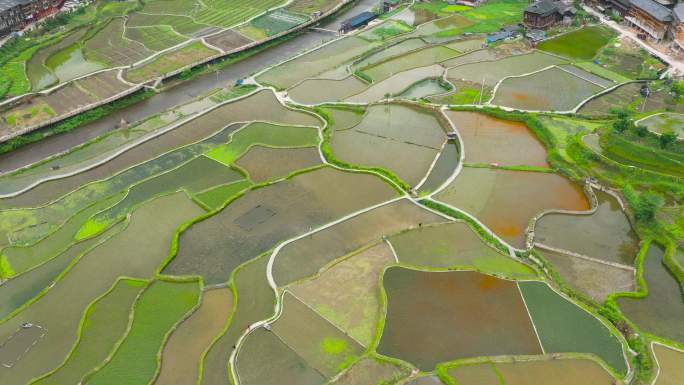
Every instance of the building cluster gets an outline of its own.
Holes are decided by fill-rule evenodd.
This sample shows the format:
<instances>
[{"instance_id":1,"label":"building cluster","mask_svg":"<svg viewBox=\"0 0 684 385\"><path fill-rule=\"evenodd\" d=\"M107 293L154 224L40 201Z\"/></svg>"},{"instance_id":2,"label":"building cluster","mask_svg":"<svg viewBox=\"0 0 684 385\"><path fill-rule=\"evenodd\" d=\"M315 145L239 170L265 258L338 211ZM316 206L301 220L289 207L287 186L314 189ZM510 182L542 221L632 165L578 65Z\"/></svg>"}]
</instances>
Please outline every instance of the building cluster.
<instances>
[{"instance_id":1,"label":"building cluster","mask_svg":"<svg viewBox=\"0 0 684 385\"><path fill-rule=\"evenodd\" d=\"M657 42L664 41L672 41L672 48L684 54L684 3L675 4L668 0L591 0L590 5L607 15L618 16L627 24L637 30L641 38L645 40L652 40Z\"/></svg>"},{"instance_id":2,"label":"building cluster","mask_svg":"<svg viewBox=\"0 0 684 385\"><path fill-rule=\"evenodd\" d=\"M65 0L0 0L0 37L10 34L11 32L18 31L31 24L45 17L53 14L59 11Z\"/></svg>"}]
</instances>

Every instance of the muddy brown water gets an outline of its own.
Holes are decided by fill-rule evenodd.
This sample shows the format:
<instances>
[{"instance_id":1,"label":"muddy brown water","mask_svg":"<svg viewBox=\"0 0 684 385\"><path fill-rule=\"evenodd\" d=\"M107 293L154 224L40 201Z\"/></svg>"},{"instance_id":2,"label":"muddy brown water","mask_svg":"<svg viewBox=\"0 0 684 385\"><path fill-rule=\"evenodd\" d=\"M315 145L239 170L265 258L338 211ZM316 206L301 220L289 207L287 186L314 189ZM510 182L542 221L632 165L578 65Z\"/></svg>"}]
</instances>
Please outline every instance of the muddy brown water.
<instances>
[{"instance_id":1,"label":"muddy brown water","mask_svg":"<svg viewBox=\"0 0 684 385\"><path fill-rule=\"evenodd\" d=\"M525 305L515 282L500 279L479 273L465 271L443 272L425 272L396 267L392 267L385 272L383 284L387 294L387 313L384 330L377 351L382 354L406 360L426 371L432 370L437 363L462 358L492 355L527 354L541 354L541 348Z\"/></svg>"}]
</instances>

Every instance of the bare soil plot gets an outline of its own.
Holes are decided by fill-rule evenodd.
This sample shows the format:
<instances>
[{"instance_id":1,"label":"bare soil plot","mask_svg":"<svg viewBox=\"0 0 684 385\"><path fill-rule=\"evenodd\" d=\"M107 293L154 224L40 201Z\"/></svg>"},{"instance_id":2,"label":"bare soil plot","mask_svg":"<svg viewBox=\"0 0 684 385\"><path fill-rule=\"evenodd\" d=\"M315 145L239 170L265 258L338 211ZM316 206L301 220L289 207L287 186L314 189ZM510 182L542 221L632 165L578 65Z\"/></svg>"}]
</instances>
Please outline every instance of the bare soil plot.
<instances>
[{"instance_id":1,"label":"bare soil plot","mask_svg":"<svg viewBox=\"0 0 684 385\"><path fill-rule=\"evenodd\" d=\"M260 183L268 180L286 176L295 171L312 167L322 164L317 147L293 148L287 148L283 149L258 146L254 146L245 154L236 161L235 165L247 171L250 179L256 183Z\"/></svg>"},{"instance_id":2,"label":"bare soil plot","mask_svg":"<svg viewBox=\"0 0 684 385\"><path fill-rule=\"evenodd\" d=\"M284 383L303 385L318 385L326 382L326 378L313 368L290 347L283 342L277 335L261 327L247 336L242 344L236 361L237 375L241 384L250 385L280 385Z\"/></svg>"},{"instance_id":3,"label":"bare soil plot","mask_svg":"<svg viewBox=\"0 0 684 385\"><path fill-rule=\"evenodd\" d=\"M610 374L597 363L588 359L551 359L547 360L524 361L508 363L496 363L496 367L500 372L506 382L507 385L526 385L538 383L543 383L546 385L574 385L581 384L612 385L617 382Z\"/></svg>"},{"instance_id":4,"label":"bare soil plot","mask_svg":"<svg viewBox=\"0 0 684 385\"><path fill-rule=\"evenodd\" d=\"M568 254L536 249L541 253L544 258L548 260L559 273L563 279L601 304L606 299L609 294L619 292L627 292L634 291L636 287L635 276L634 270L630 269L621 268L598 262L573 256Z\"/></svg>"},{"instance_id":5,"label":"bare soil plot","mask_svg":"<svg viewBox=\"0 0 684 385\"><path fill-rule=\"evenodd\" d=\"M330 384L335 385L365 385L371 383L392 383L404 377L408 376L409 372L407 368L403 367L371 357L366 357L354 364L335 380Z\"/></svg>"},{"instance_id":6,"label":"bare soil plot","mask_svg":"<svg viewBox=\"0 0 684 385\"><path fill-rule=\"evenodd\" d=\"M217 289L203 291L201 304L192 315L182 322L171 334L163 350L161 357L161 366L160 371L154 383L158 385L183 385L196 383L200 367L200 360L203 353L211 344L214 338L220 334L225 326L233 309L234 301L232 291L228 288Z\"/></svg>"},{"instance_id":7,"label":"bare soil plot","mask_svg":"<svg viewBox=\"0 0 684 385\"><path fill-rule=\"evenodd\" d=\"M591 215L575 215L555 213L546 214L539 219L535 225L535 242L554 247L582 254L600 260L632 266L639 249L639 239L622 209L616 198L604 192L595 191L598 198L598 209Z\"/></svg>"},{"instance_id":8,"label":"bare soil plot","mask_svg":"<svg viewBox=\"0 0 684 385\"><path fill-rule=\"evenodd\" d=\"M306 305L286 291L283 297L283 312L272 326L273 333L277 335L283 342L289 346L309 364L320 373L329 379L350 365L364 350L363 346L327 321Z\"/></svg>"},{"instance_id":9,"label":"bare soil plot","mask_svg":"<svg viewBox=\"0 0 684 385\"><path fill-rule=\"evenodd\" d=\"M375 83L362 92L349 97L347 101L355 103L368 103L378 101L388 97L396 96L409 89L412 85L425 79L441 77L445 69L441 66L436 64L428 66L416 68L397 73L386 79Z\"/></svg>"},{"instance_id":10,"label":"bare soil plot","mask_svg":"<svg viewBox=\"0 0 684 385\"><path fill-rule=\"evenodd\" d=\"M653 385L676 385L682 383L684 380L684 373L680 370L684 364L684 352L677 350L658 344L653 344L653 352L658 365L657 377Z\"/></svg>"},{"instance_id":11,"label":"bare soil plot","mask_svg":"<svg viewBox=\"0 0 684 385\"><path fill-rule=\"evenodd\" d=\"M490 49L479 49L456 57L445 61L440 64L445 68L449 68L472 63L481 62L486 62L493 61L499 58L499 55L496 50Z\"/></svg>"},{"instance_id":12,"label":"bare soil plot","mask_svg":"<svg viewBox=\"0 0 684 385\"><path fill-rule=\"evenodd\" d=\"M295 0L287 6L287 9L294 12L298 12L306 14L310 14L319 11L325 13L332 9L340 1L336 0Z\"/></svg>"},{"instance_id":13,"label":"bare soil plot","mask_svg":"<svg viewBox=\"0 0 684 385\"><path fill-rule=\"evenodd\" d=\"M287 288L298 298L316 311L322 316L366 347L370 345L374 337L376 326L380 316L380 300L377 285L379 277L386 266L395 262L394 256L391 249L384 243L380 243L372 247L336 264L314 279L296 284Z\"/></svg>"},{"instance_id":14,"label":"bare soil plot","mask_svg":"<svg viewBox=\"0 0 684 385\"><path fill-rule=\"evenodd\" d=\"M546 160L547 152L543 144L529 128L523 123L498 119L481 113L461 111L448 111L447 115L458 131L464 143L465 159L466 163L495 163L501 165L528 165L544 167L550 167Z\"/></svg>"},{"instance_id":15,"label":"bare soil plot","mask_svg":"<svg viewBox=\"0 0 684 385\"><path fill-rule=\"evenodd\" d=\"M491 104L525 110L546 111L570 111L577 107L581 102L605 89L601 86L585 80L575 75L555 67L540 72L522 77L504 79L497 89Z\"/></svg>"},{"instance_id":16,"label":"bare soil plot","mask_svg":"<svg viewBox=\"0 0 684 385\"><path fill-rule=\"evenodd\" d=\"M663 263L665 251L662 246L656 243L651 243L645 257L643 274L648 290L648 296L641 298L624 297L616 299L622 312L642 330L650 333L677 341L684 342L684 329L681 320L684 315L684 302L680 285L677 280Z\"/></svg>"},{"instance_id":17,"label":"bare soil plot","mask_svg":"<svg viewBox=\"0 0 684 385\"><path fill-rule=\"evenodd\" d=\"M242 47L252 42L252 40L241 34L233 30L227 30L220 33L206 38L207 43L211 45L219 48L225 51L231 51Z\"/></svg>"},{"instance_id":18,"label":"bare soil plot","mask_svg":"<svg viewBox=\"0 0 684 385\"><path fill-rule=\"evenodd\" d=\"M542 352L531 321L515 282L508 281L474 272L424 272L394 267L385 272L383 283L388 299L385 327L378 349L379 353L405 360L426 371L431 370L437 363L461 358L487 355L538 354Z\"/></svg>"},{"instance_id":19,"label":"bare soil plot","mask_svg":"<svg viewBox=\"0 0 684 385\"><path fill-rule=\"evenodd\" d=\"M558 174L521 171L511 171L482 168L465 167L456 179L441 192L437 194L436 198L472 214L503 239L518 248L524 247L524 234L530 220L542 211L550 209L581 210L589 210L590 204L581 187Z\"/></svg>"},{"instance_id":20,"label":"bare soil plot","mask_svg":"<svg viewBox=\"0 0 684 385\"><path fill-rule=\"evenodd\" d=\"M79 340L70 353L65 363L49 375L34 383L39 385L79 383L83 377L103 362L114 348L117 342L125 336L136 299L145 286L146 282L125 279L121 279L116 282L110 292L96 302L86 311L82 322L83 327L80 333Z\"/></svg>"},{"instance_id":21,"label":"bare soil plot","mask_svg":"<svg viewBox=\"0 0 684 385\"><path fill-rule=\"evenodd\" d=\"M596 317L577 305L562 297L546 284L542 282L529 281L517 283L519 287L536 328L539 338L547 353L558 352L574 352L591 353L599 357L618 372L626 374L628 368L623 351L622 342L617 338L618 331L610 329Z\"/></svg>"},{"instance_id":22,"label":"bare soil plot","mask_svg":"<svg viewBox=\"0 0 684 385\"><path fill-rule=\"evenodd\" d=\"M168 73L210 57L218 53L217 51L206 46L199 41L158 57L150 62L136 68L126 71L125 77L132 82L143 82L161 76L166 76Z\"/></svg>"},{"instance_id":23,"label":"bare soil plot","mask_svg":"<svg viewBox=\"0 0 684 385\"><path fill-rule=\"evenodd\" d=\"M479 84L484 84L488 86L494 86L503 78L509 76L516 76L539 70L549 66L565 63L566 61L557 57L539 52L535 52L528 54L516 55L493 61L489 61L475 62L461 65L449 69L447 75L448 79L463 80Z\"/></svg>"},{"instance_id":24,"label":"bare soil plot","mask_svg":"<svg viewBox=\"0 0 684 385\"><path fill-rule=\"evenodd\" d=\"M165 25L171 26L175 31L183 35L190 36L200 35L206 30L211 28L210 26L198 23L197 23L191 18L183 15L161 14L151 14L136 12L129 16L127 27L139 27ZM161 1L157 3L167 7L168 7L167 1ZM187 8L187 3L184 1L182 7ZM165 13L169 13L167 9Z\"/></svg>"},{"instance_id":25,"label":"bare soil plot","mask_svg":"<svg viewBox=\"0 0 684 385\"><path fill-rule=\"evenodd\" d=\"M129 40L124 38L125 20L122 18L115 18L110 22L94 36L85 42L85 56L90 60L100 62L110 66L123 66L131 64L150 56L153 52L148 49L142 44L136 41Z\"/></svg>"},{"instance_id":26,"label":"bare soil plot","mask_svg":"<svg viewBox=\"0 0 684 385\"><path fill-rule=\"evenodd\" d=\"M379 45L379 43L369 43L361 38L353 37L348 37L329 44L272 68L257 77L258 82L271 85L283 89L289 88L305 79L314 77L354 59L375 46Z\"/></svg>"},{"instance_id":27,"label":"bare soil plot","mask_svg":"<svg viewBox=\"0 0 684 385\"><path fill-rule=\"evenodd\" d=\"M91 76L85 78L77 81L79 85L89 93L95 95L98 99L103 100L118 94L130 88L131 87L117 78L117 71L107 71Z\"/></svg>"},{"instance_id":28,"label":"bare soil plot","mask_svg":"<svg viewBox=\"0 0 684 385\"><path fill-rule=\"evenodd\" d=\"M495 274L501 274L514 278L535 278L536 274L533 269L513 259L509 256L501 254L491 247L485 244L481 238L466 224L461 222L452 222L441 224L424 226L395 235L389 239L395 250L400 262L411 265L441 268L457 267L464 268L473 268L479 271Z\"/></svg>"},{"instance_id":29,"label":"bare soil plot","mask_svg":"<svg viewBox=\"0 0 684 385\"><path fill-rule=\"evenodd\" d=\"M406 200L402 200L367 212L288 244L281 249L275 260L273 268L274 278L278 285L283 286L304 278L314 275L335 259L344 256L372 243L379 241L382 236L392 234L407 229L430 223L443 222L445 219Z\"/></svg>"},{"instance_id":30,"label":"bare soil plot","mask_svg":"<svg viewBox=\"0 0 684 385\"><path fill-rule=\"evenodd\" d=\"M229 385L227 363L231 354L235 348L238 339L250 325L273 315L274 311L275 295L267 280L266 273L266 266L270 255L265 255L242 266L234 275L233 287L237 292L237 301L228 327L220 337L214 342L204 358L201 381L201 385ZM261 354L256 357L270 357L266 354ZM258 362L258 360L248 360L247 365L253 362ZM252 344L242 345L249 348ZM270 375L274 372L266 372ZM240 354L250 354L244 352Z\"/></svg>"},{"instance_id":31,"label":"bare soil plot","mask_svg":"<svg viewBox=\"0 0 684 385\"><path fill-rule=\"evenodd\" d=\"M168 255L168 250L174 230L182 223L202 214L202 210L191 202L184 195L176 194L154 200L135 212L127 228L87 254L54 286L44 296L20 313L0 326L0 340L4 339L24 322L31 322L45 327L49 331L41 341L11 369L0 367L0 375L3 379L3 385L24 384L30 379L55 368L62 362L74 343L81 316L90 302L107 291L119 276L142 277L149 277Z\"/></svg>"},{"instance_id":32,"label":"bare soil plot","mask_svg":"<svg viewBox=\"0 0 684 385\"><path fill-rule=\"evenodd\" d=\"M337 131L332 136L332 151L339 159L357 165L373 167L383 167L395 173L408 183L415 186L425 177L431 165L446 139L444 130L436 116L429 111L401 105L378 105L369 108L363 121L352 129L345 131Z\"/></svg>"},{"instance_id":33,"label":"bare soil plot","mask_svg":"<svg viewBox=\"0 0 684 385\"><path fill-rule=\"evenodd\" d=\"M318 104L326 102L330 102L341 101L352 95L357 94L367 89L368 85L351 74L343 80L315 79L308 79L299 84L288 91L289 97L298 103L303 104Z\"/></svg>"},{"instance_id":34,"label":"bare soil plot","mask_svg":"<svg viewBox=\"0 0 684 385\"><path fill-rule=\"evenodd\" d=\"M443 382L437 376L433 375L429 375L421 377L420 377L406 383L406 385L443 385Z\"/></svg>"},{"instance_id":35,"label":"bare soil plot","mask_svg":"<svg viewBox=\"0 0 684 385\"><path fill-rule=\"evenodd\" d=\"M392 198L395 192L377 177L365 174L357 174L338 171L331 168L323 168L253 191L234 202L218 214L193 225L181 235L178 254L163 272L175 275L198 274L204 276L207 284L226 282L230 272L240 264L261 254L281 242L350 213Z\"/></svg>"}]
</instances>

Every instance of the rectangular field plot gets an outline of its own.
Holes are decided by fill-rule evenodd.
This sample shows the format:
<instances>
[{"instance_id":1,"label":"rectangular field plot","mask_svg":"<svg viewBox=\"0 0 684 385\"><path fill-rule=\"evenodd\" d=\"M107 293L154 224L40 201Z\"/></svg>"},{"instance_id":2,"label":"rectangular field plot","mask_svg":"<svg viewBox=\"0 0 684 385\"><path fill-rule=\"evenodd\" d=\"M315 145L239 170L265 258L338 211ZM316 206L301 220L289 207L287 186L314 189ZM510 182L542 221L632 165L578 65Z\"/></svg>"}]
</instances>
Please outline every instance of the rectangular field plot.
<instances>
[{"instance_id":1,"label":"rectangular field plot","mask_svg":"<svg viewBox=\"0 0 684 385\"><path fill-rule=\"evenodd\" d=\"M621 268L567 254L537 249L542 256L551 263L554 268L561 276L566 281L595 300L601 303L612 293L625 292L630 292L635 290L636 286L634 269L628 268Z\"/></svg>"},{"instance_id":2,"label":"rectangular field plot","mask_svg":"<svg viewBox=\"0 0 684 385\"><path fill-rule=\"evenodd\" d=\"M525 385L534 384L555 385L576 385L581 384L604 385L611 385L619 383L602 366L590 359L549 359L547 360L521 361L519 362L498 362L494 365L507 385Z\"/></svg>"},{"instance_id":3,"label":"rectangular field plot","mask_svg":"<svg viewBox=\"0 0 684 385\"><path fill-rule=\"evenodd\" d=\"M608 43L615 35L611 29L601 26L590 26L549 39L542 42L538 45L539 49L545 51L575 59L591 60L595 56L599 49Z\"/></svg>"},{"instance_id":4,"label":"rectangular field plot","mask_svg":"<svg viewBox=\"0 0 684 385\"><path fill-rule=\"evenodd\" d=\"M110 359L104 366L87 379L87 384L121 384L126 383L135 384L149 383L154 377L158 369L157 357L169 333L176 324L198 304L200 295L200 281L183 282L161 281L153 281L145 290L134 305L134 317L127 334Z\"/></svg>"},{"instance_id":5,"label":"rectangular field plot","mask_svg":"<svg viewBox=\"0 0 684 385\"><path fill-rule=\"evenodd\" d=\"M168 255L169 247L174 231L180 224L200 215L204 212L183 195L176 194L157 199L143 206L133 214L127 228L84 256L41 298L23 311L21 317L15 317L0 325L0 341L16 330L22 323L28 321L43 326L49 331L42 342L33 347L11 370L0 366L0 377L8 383L26 383L38 373L45 373L57 367L62 363L76 341L77 333L82 314L90 303L108 290L120 276L150 277Z\"/></svg>"},{"instance_id":6,"label":"rectangular field plot","mask_svg":"<svg viewBox=\"0 0 684 385\"><path fill-rule=\"evenodd\" d=\"M309 364L320 373L329 379L342 370L357 358L365 349L356 341L331 324L310 308L288 292L283 295L283 312L272 326L273 332L285 343L289 346Z\"/></svg>"},{"instance_id":7,"label":"rectangular field plot","mask_svg":"<svg viewBox=\"0 0 684 385\"><path fill-rule=\"evenodd\" d=\"M597 318L580 307L559 295L545 283L541 282L528 281L518 283L519 287L531 316L542 344L546 353L559 352L574 352L591 353L599 357L618 372L624 374L628 370L623 351L622 343L617 337L617 330L611 330Z\"/></svg>"},{"instance_id":8,"label":"rectangular field plot","mask_svg":"<svg viewBox=\"0 0 684 385\"><path fill-rule=\"evenodd\" d=\"M484 243L482 239L465 223L454 222L444 224L424 226L392 236L390 241L394 248L401 263L417 266L426 266L438 268L458 267L463 268L473 268L479 271L495 274L500 274L513 278L535 278L536 274L533 269L513 259L507 255L503 255Z\"/></svg>"},{"instance_id":9,"label":"rectangular field plot","mask_svg":"<svg viewBox=\"0 0 684 385\"><path fill-rule=\"evenodd\" d=\"M408 361L425 371L432 370L437 363L462 358L481 356L529 354L541 354L542 350L516 283L474 272L425 272L393 267L385 271L383 282L387 295L387 314L384 328L378 349L379 353Z\"/></svg>"},{"instance_id":10,"label":"rectangular field plot","mask_svg":"<svg viewBox=\"0 0 684 385\"><path fill-rule=\"evenodd\" d=\"M288 94L292 100L302 104L318 104L326 102L330 102L341 101L352 95L357 94L367 89L368 85L354 76L351 75L342 80L320 79L308 79L289 90Z\"/></svg>"},{"instance_id":11,"label":"rectangular field plot","mask_svg":"<svg viewBox=\"0 0 684 385\"><path fill-rule=\"evenodd\" d=\"M375 65L371 67L362 69L363 72L369 76L376 82L386 79L397 73L414 68L429 66L433 64L436 64L460 54L460 52L443 46L435 46L412 52L405 55L390 59Z\"/></svg>"},{"instance_id":12,"label":"rectangular field plot","mask_svg":"<svg viewBox=\"0 0 684 385\"><path fill-rule=\"evenodd\" d=\"M420 38L408 38L410 39L405 39L400 42L378 50L366 55L363 59L359 61L352 66L353 70L369 67L395 57L401 56L410 52L424 48L428 44Z\"/></svg>"},{"instance_id":13,"label":"rectangular field plot","mask_svg":"<svg viewBox=\"0 0 684 385\"><path fill-rule=\"evenodd\" d=\"M448 375L457 380L459 384L495 385L501 385L502 383L496 368L492 363L478 363L476 364L465 364L452 368L448 369Z\"/></svg>"},{"instance_id":14,"label":"rectangular field plot","mask_svg":"<svg viewBox=\"0 0 684 385\"><path fill-rule=\"evenodd\" d=\"M200 360L204 352L211 344L214 338L221 333L233 309L233 295L230 288L222 288L203 291L201 305L173 331L168 340L161 355L161 369L154 383L158 385L182 385L196 383L200 367Z\"/></svg>"},{"instance_id":15,"label":"rectangular field plot","mask_svg":"<svg viewBox=\"0 0 684 385\"><path fill-rule=\"evenodd\" d=\"M513 171L466 167L456 179L442 191L436 195L436 199L443 201L474 216L500 237L515 247L522 248L525 243L525 231L531 219L543 211L548 209L585 210L590 209L590 204L581 187L558 174L523 171Z\"/></svg>"},{"instance_id":16,"label":"rectangular field plot","mask_svg":"<svg viewBox=\"0 0 684 385\"><path fill-rule=\"evenodd\" d=\"M85 54L86 58L112 66L123 66L131 64L151 55L153 52L149 50L139 42L128 40L123 37L124 33L124 25L125 21L122 19L113 19L102 29L94 36L85 42Z\"/></svg>"},{"instance_id":17,"label":"rectangular field plot","mask_svg":"<svg viewBox=\"0 0 684 385\"><path fill-rule=\"evenodd\" d=\"M310 168L322 164L317 147L295 148L282 148L282 149L259 146L254 146L248 152L238 159L235 165L247 171L250 179L256 183L260 183L269 180L280 178L298 170Z\"/></svg>"},{"instance_id":18,"label":"rectangular field plot","mask_svg":"<svg viewBox=\"0 0 684 385\"><path fill-rule=\"evenodd\" d=\"M108 71L81 79L76 82L78 86L84 89L89 93L96 96L99 100L103 100L123 92L131 87L117 78L117 71Z\"/></svg>"},{"instance_id":19,"label":"rectangular field plot","mask_svg":"<svg viewBox=\"0 0 684 385\"><path fill-rule=\"evenodd\" d=\"M375 46L379 45L379 43L369 43L362 39L355 37L347 37L325 45L320 48L310 52L272 68L258 76L257 80L262 84L272 85L278 88L286 89L296 84L305 79L314 77L354 59Z\"/></svg>"},{"instance_id":20,"label":"rectangular field plot","mask_svg":"<svg viewBox=\"0 0 684 385\"><path fill-rule=\"evenodd\" d=\"M546 148L533 132L523 123L498 119L481 113L461 111L446 111L447 116L459 132L465 148L465 163L495 163L501 165L528 165L544 167L548 167Z\"/></svg>"},{"instance_id":21,"label":"rectangular field plot","mask_svg":"<svg viewBox=\"0 0 684 385\"><path fill-rule=\"evenodd\" d=\"M38 385L49 385L56 384L79 383L83 377L103 362L114 348L117 342L125 337L136 298L145 287L146 282L134 280L122 279L117 281L113 288L102 298L93 303L86 312L83 321L84 326L80 332L79 341L70 354L66 362L53 372L34 383Z\"/></svg>"},{"instance_id":22,"label":"rectangular field plot","mask_svg":"<svg viewBox=\"0 0 684 385\"><path fill-rule=\"evenodd\" d=\"M160 51L181 44L188 39L174 31L172 27L164 25L160 26L140 27L134 28L130 27L126 29L126 38L137 41L141 43L150 50L155 51Z\"/></svg>"},{"instance_id":23,"label":"rectangular field plot","mask_svg":"<svg viewBox=\"0 0 684 385\"><path fill-rule=\"evenodd\" d=\"M363 121L352 129L345 131L337 131L332 135L331 144L332 152L337 158L349 163L367 167L383 167L395 173L410 185L415 186L424 178L431 165L446 139L446 135L437 117L429 111L400 105L383 105L370 107Z\"/></svg>"},{"instance_id":24,"label":"rectangular field plot","mask_svg":"<svg viewBox=\"0 0 684 385\"><path fill-rule=\"evenodd\" d=\"M535 52L527 54L516 55L493 61L478 62L465 64L450 68L446 76L450 79L469 81L478 84L484 84L488 86L494 86L503 78L509 76L517 76L542 69L546 67L565 63L566 61L557 57L539 52Z\"/></svg>"},{"instance_id":25,"label":"rectangular field plot","mask_svg":"<svg viewBox=\"0 0 684 385\"><path fill-rule=\"evenodd\" d=\"M306 237L295 241L283 247L276 258L273 267L274 278L280 287L314 275L337 258L344 256L372 243L379 241L383 236L390 235L406 229L414 228L424 224L442 222L446 219L405 200L401 200L366 212Z\"/></svg>"},{"instance_id":26,"label":"rectangular field plot","mask_svg":"<svg viewBox=\"0 0 684 385\"><path fill-rule=\"evenodd\" d=\"M246 21L270 9L285 3L283 0L256 0L252 1L236 0L206 0L201 3L206 6L202 8L193 15L196 21L203 23L228 28Z\"/></svg>"},{"instance_id":27,"label":"rectangular field plot","mask_svg":"<svg viewBox=\"0 0 684 385\"><path fill-rule=\"evenodd\" d=\"M377 288L377 283L384 267L395 262L392 251L386 243L380 243L368 249L352 256L333 266L314 279L298 283L288 288L296 297L316 311L322 316L349 335L365 347L370 346L374 337L377 323L380 317L380 300Z\"/></svg>"},{"instance_id":28,"label":"rectangular field plot","mask_svg":"<svg viewBox=\"0 0 684 385\"><path fill-rule=\"evenodd\" d=\"M363 87L369 89L348 98L347 101L356 103L357 102L367 103L378 101L387 97L398 95L405 91L409 90L413 85L423 80L431 78L440 78L444 72L444 68L437 64L428 66L416 68L398 73L386 79L368 86ZM444 89L438 92L445 92Z\"/></svg>"},{"instance_id":29,"label":"rectangular field plot","mask_svg":"<svg viewBox=\"0 0 684 385\"><path fill-rule=\"evenodd\" d=\"M317 11L324 13L328 12L340 2L339 0L293 0L286 8L286 9L293 12L297 12L305 14L311 14Z\"/></svg>"},{"instance_id":30,"label":"rectangular field plot","mask_svg":"<svg viewBox=\"0 0 684 385\"><path fill-rule=\"evenodd\" d=\"M639 249L639 239L632 227L626 215L622 210L616 198L606 193L596 191L599 206L594 214L586 215L575 215L552 213L545 215L539 219L535 225L535 242L541 243L545 245L578 253L600 260L621 264L625 266L632 266Z\"/></svg>"},{"instance_id":31,"label":"rectangular field plot","mask_svg":"<svg viewBox=\"0 0 684 385\"><path fill-rule=\"evenodd\" d=\"M195 23L192 18L179 15L138 13L136 12L130 16L127 25L129 27L171 26L173 30L182 35L191 36L201 35L206 30L212 27L203 24Z\"/></svg>"},{"instance_id":32,"label":"rectangular field plot","mask_svg":"<svg viewBox=\"0 0 684 385\"><path fill-rule=\"evenodd\" d=\"M491 100L490 104L525 110L544 111L568 111L572 110L589 97L603 91L603 87L558 68L552 68L528 76L505 79L496 90L495 97Z\"/></svg>"},{"instance_id":33,"label":"rectangular field plot","mask_svg":"<svg viewBox=\"0 0 684 385\"><path fill-rule=\"evenodd\" d=\"M326 378L317 371L291 348L273 333L262 328L258 328L244 339L236 363L237 376L240 380L240 384L249 385L280 385L284 383L303 385L318 385L326 382Z\"/></svg>"},{"instance_id":34,"label":"rectangular field plot","mask_svg":"<svg viewBox=\"0 0 684 385\"><path fill-rule=\"evenodd\" d=\"M152 61L134 69L127 71L125 76L129 81L136 82L142 82L156 77L163 76L171 72L198 61L208 58L218 52L209 48L199 41L166 54L157 58Z\"/></svg>"},{"instance_id":35,"label":"rectangular field plot","mask_svg":"<svg viewBox=\"0 0 684 385\"><path fill-rule=\"evenodd\" d=\"M333 381L330 385L365 385L369 383L375 384L390 383L394 383L400 379L409 376L409 369L405 367L401 367L392 363L382 361L378 359L370 357L366 357L361 359Z\"/></svg>"},{"instance_id":36,"label":"rectangular field plot","mask_svg":"<svg viewBox=\"0 0 684 385\"><path fill-rule=\"evenodd\" d=\"M254 40L259 40L282 33L308 21L309 18L300 14L291 13L281 9L277 10L258 17L250 21L251 22L238 28L240 32Z\"/></svg>"},{"instance_id":37,"label":"rectangular field plot","mask_svg":"<svg viewBox=\"0 0 684 385\"><path fill-rule=\"evenodd\" d=\"M178 253L164 271L170 274L202 274L208 284L225 282L233 269L240 264L259 255L285 240L360 209L391 199L394 195L392 188L375 176L343 172L328 168L323 168L253 191L234 202L218 214L193 225L181 235Z\"/></svg>"},{"instance_id":38,"label":"rectangular field plot","mask_svg":"<svg viewBox=\"0 0 684 385\"><path fill-rule=\"evenodd\" d=\"M227 30L225 31L207 38L206 39L207 43L211 45L219 48L225 51L231 51L242 47L252 42L252 40L241 34L233 30Z\"/></svg>"}]
</instances>

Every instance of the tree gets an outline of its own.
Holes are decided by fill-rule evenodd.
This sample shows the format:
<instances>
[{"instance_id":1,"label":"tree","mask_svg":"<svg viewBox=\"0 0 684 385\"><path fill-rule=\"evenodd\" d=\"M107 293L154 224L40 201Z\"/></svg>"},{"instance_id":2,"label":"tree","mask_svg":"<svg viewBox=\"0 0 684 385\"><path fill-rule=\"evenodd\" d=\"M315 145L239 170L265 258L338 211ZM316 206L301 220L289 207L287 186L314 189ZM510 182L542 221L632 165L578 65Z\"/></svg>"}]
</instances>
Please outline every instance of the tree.
<instances>
[{"instance_id":1,"label":"tree","mask_svg":"<svg viewBox=\"0 0 684 385\"><path fill-rule=\"evenodd\" d=\"M635 128L636 134L640 137L644 137L646 136L648 132L648 128L646 126L642 125L637 125Z\"/></svg>"},{"instance_id":2,"label":"tree","mask_svg":"<svg viewBox=\"0 0 684 385\"><path fill-rule=\"evenodd\" d=\"M613 128L616 132L621 133L627 130L631 125L631 121L627 118L620 118L613 123Z\"/></svg>"},{"instance_id":3,"label":"tree","mask_svg":"<svg viewBox=\"0 0 684 385\"><path fill-rule=\"evenodd\" d=\"M659 140L661 148L665 149L666 148L672 144L677 140L677 135L673 132L671 131L663 133L664 134L660 135Z\"/></svg>"}]
</instances>

